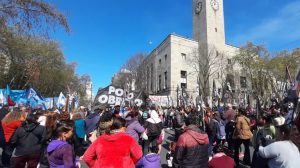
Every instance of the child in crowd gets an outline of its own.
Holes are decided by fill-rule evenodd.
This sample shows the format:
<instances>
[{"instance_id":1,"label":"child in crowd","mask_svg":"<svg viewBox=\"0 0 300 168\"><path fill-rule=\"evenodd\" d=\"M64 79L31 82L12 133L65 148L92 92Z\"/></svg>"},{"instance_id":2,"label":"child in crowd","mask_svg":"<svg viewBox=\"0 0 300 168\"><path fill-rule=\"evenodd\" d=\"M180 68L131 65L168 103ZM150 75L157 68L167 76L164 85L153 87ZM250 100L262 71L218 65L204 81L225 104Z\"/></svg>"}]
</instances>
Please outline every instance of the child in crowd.
<instances>
[{"instance_id":1,"label":"child in crowd","mask_svg":"<svg viewBox=\"0 0 300 168\"><path fill-rule=\"evenodd\" d=\"M209 168L234 168L235 164L234 160L230 157L228 156L224 153L224 149L222 145L216 145L213 149L214 156L213 154L212 160L209 161Z\"/></svg>"},{"instance_id":2,"label":"child in crowd","mask_svg":"<svg viewBox=\"0 0 300 168\"><path fill-rule=\"evenodd\" d=\"M174 155L176 146L176 143L175 142L171 142L169 145L169 150L166 155L167 165L168 163L168 168L172 168L173 166L172 162L173 162Z\"/></svg>"},{"instance_id":3,"label":"child in crowd","mask_svg":"<svg viewBox=\"0 0 300 168\"><path fill-rule=\"evenodd\" d=\"M150 148L150 153L144 156L140 159L136 165L137 168L159 168L161 167L160 156L158 153L158 149L157 146L154 146Z\"/></svg>"}]
</instances>

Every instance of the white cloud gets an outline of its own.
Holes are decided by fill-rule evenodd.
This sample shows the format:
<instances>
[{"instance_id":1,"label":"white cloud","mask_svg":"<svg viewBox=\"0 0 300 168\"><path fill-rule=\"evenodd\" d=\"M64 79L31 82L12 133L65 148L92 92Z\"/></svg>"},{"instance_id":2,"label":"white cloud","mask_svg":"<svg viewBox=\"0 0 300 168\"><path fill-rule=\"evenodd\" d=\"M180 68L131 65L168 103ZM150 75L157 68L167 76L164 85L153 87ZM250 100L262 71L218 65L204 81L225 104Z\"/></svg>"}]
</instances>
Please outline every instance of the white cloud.
<instances>
[{"instance_id":1,"label":"white cloud","mask_svg":"<svg viewBox=\"0 0 300 168\"><path fill-rule=\"evenodd\" d=\"M233 36L233 41L238 44L243 44L247 41L252 41L256 43L263 44L267 45L267 46L272 48L276 48L280 50L285 48L289 48L289 43L300 40L300 1L295 1L290 3L285 6L276 14L272 17L265 20L254 27L244 31L234 37Z\"/></svg>"}]
</instances>

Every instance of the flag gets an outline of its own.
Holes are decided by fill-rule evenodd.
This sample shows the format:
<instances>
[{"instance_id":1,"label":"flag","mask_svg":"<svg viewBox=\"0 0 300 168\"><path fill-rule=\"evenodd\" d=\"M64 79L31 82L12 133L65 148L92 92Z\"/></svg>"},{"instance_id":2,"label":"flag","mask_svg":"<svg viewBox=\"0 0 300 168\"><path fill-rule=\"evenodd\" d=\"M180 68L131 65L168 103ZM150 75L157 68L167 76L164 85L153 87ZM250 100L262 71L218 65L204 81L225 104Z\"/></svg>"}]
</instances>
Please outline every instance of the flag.
<instances>
[{"instance_id":1,"label":"flag","mask_svg":"<svg viewBox=\"0 0 300 168\"><path fill-rule=\"evenodd\" d=\"M65 106L66 102L66 98L63 94L62 92L61 92L57 101L56 106L59 108Z\"/></svg>"},{"instance_id":2,"label":"flag","mask_svg":"<svg viewBox=\"0 0 300 168\"><path fill-rule=\"evenodd\" d=\"M34 100L39 101L43 101L44 100L42 96L39 94L37 94L39 93L32 88L29 88L27 91L27 99L33 98Z\"/></svg>"},{"instance_id":3,"label":"flag","mask_svg":"<svg viewBox=\"0 0 300 168\"><path fill-rule=\"evenodd\" d=\"M11 95L11 91L9 86L8 84L6 88L7 102L8 106L14 106L17 104L12 100Z\"/></svg>"},{"instance_id":4,"label":"flag","mask_svg":"<svg viewBox=\"0 0 300 168\"><path fill-rule=\"evenodd\" d=\"M4 96L3 92L4 91L0 90L0 104L3 105L4 105L4 98L5 100Z\"/></svg>"}]
</instances>

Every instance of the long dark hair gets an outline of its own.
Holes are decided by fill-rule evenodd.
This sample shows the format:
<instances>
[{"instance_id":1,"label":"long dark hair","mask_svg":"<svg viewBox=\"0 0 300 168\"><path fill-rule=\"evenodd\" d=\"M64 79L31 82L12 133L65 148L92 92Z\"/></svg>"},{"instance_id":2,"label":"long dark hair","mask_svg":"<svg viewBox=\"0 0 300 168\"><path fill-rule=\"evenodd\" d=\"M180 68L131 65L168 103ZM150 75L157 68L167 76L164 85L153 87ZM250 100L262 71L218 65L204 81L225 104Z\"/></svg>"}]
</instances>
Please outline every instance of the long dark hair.
<instances>
[{"instance_id":1,"label":"long dark hair","mask_svg":"<svg viewBox=\"0 0 300 168\"><path fill-rule=\"evenodd\" d=\"M57 126L55 130L53 136L55 137L53 138L58 138L60 137L62 133L66 133L73 129L74 129L74 124L71 122L60 122L56 124L58 125Z\"/></svg>"},{"instance_id":2,"label":"long dark hair","mask_svg":"<svg viewBox=\"0 0 300 168\"><path fill-rule=\"evenodd\" d=\"M126 120L120 117L118 118L116 118L114 119L112 124L110 128L109 128L104 132L108 135L110 135L112 130L118 130L122 128L122 127L126 127Z\"/></svg>"}]
</instances>

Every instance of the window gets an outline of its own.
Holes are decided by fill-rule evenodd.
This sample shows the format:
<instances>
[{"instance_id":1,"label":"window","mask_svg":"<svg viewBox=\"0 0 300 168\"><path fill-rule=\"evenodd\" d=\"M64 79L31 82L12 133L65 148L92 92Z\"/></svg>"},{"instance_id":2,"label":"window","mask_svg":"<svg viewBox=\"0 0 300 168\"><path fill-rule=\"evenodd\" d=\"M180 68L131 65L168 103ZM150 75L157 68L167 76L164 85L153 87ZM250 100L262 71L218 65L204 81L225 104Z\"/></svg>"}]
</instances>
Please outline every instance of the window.
<instances>
[{"instance_id":1,"label":"window","mask_svg":"<svg viewBox=\"0 0 300 168\"><path fill-rule=\"evenodd\" d=\"M215 30L216 33L218 31L216 27Z\"/></svg>"},{"instance_id":2,"label":"window","mask_svg":"<svg viewBox=\"0 0 300 168\"><path fill-rule=\"evenodd\" d=\"M167 53L165 56L165 61L167 61Z\"/></svg>"},{"instance_id":3,"label":"window","mask_svg":"<svg viewBox=\"0 0 300 168\"><path fill-rule=\"evenodd\" d=\"M161 89L161 75L159 75L159 78L158 91L162 90Z\"/></svg>"},{"instance_id":4,"label":"window","mask_svg":"<svg viewBox=\"0 0 300 168\"><path fill-rule=\"evenodd\" d=\"M240 78L240 82L241 88L246 88L247 86L247 82L246 77L241 76Z\"/></svg>"},{"instance_id":5,"label":"window","mask_svg":"<svg viewBox=\"0 0 300 168\"><path fill-rule=\"evenodd\" d=\"M186 54L185 53L181 53L182 59L185 60L186 60Z\"/></svg>"},{"instance_id":6,"label":"window","mask_svg":"<svg viewBox=\"0 0 300 168\"><path fill-rule=\"evenodd\" d=\"M181 87L182 89L186 89L187 88L187 84L185 83L181 83Z\"/></svg>"},{"instance_id":7,"label":"window","mask_svg":"<svg viewBox=\"0 0 300 168\"><path fill-rule=\"evenodd\" d=\"M168 80L167 82L168 79L167 74L168 76L167 72L168 71L164 72L164 79L165 77L164 82L164 89L167 89L167 84Z\"/></svg>"},{"instance_id":8,"label":"window","mask_svg":"<svg viewBox=\"0 0 300 168\"><path fill-rule=\"evenodd\" d=\"M216 56L218 57L219 56L219 52L217 50L216 52Z\"/></svg>"},{"instance_id":9,"label":"window","mask_svg":"<svg viewBox=\"0 0 300 168\"><path fill-rule=\"evenodd\" d=\"M187 78L187 71L181 71L181 78Z\"/></svg>"},{"instance_id":10,"label":"window","mask_svg":"<svg viewBox=\"0 0 300 168\"><path fill-rule=\"evenodd\" d=\"M161 59L159 59L159 65L161 65Z\"/></svg>"},{"instance_id":11,"label":"window","mask_svg":"<svg viewBox=\"0 0 300 168\"><path fill-rule=\"evenodd\" d=\"M230 65L232 63L231 59L228 59L228 64Z\"/></svg>"}]
</instances>

